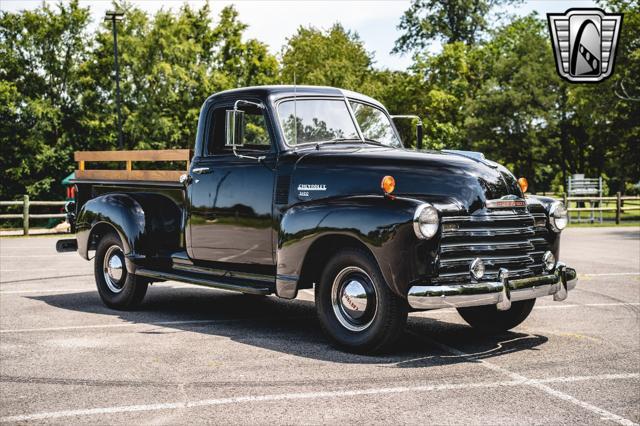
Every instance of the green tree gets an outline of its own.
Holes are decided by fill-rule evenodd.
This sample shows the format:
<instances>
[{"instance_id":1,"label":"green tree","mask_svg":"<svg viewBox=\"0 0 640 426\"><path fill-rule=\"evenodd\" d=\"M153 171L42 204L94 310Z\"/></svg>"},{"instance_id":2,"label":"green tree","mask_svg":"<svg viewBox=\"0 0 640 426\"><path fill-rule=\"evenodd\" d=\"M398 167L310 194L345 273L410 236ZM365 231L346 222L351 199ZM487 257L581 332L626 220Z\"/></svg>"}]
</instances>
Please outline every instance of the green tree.
<instances>
[{"instance_id":1,"label":"green tree","mask_svg":"<svg viewBox=\"0 0 640 426\"><path fill-rule=\"evenodd\" d=\"M373 55L365 49L363 43L357 34L346 30L339 24L334 24L329 30L324 31L311 27L300 27L294 35L287 39L287 43L283 48L281 56L281 79L283 83L293 84L295 73L296 84L325 85L339 87L347 89L365 91L372 71Z\"/></svg>"},{"instance_id":2,"label":"green tree","mask_svg":"<svg viewBox=\"0 0 640 426\"><path fill-rule=\"evenodd\" d=\"M488 64L482 84L470 102L465 125L469 130L469 136L474 148L482 151L490 158L504 162L517 174L526 176L530 183L531 191L535 191L541 182L549 182L557 171L559 151L553 137L556 124L553 113L557 105L560 81L555 73L554 59L549 50L548 36L544 22L533 14L516 20L497 31L493 39L482 48L482 56Z\"/></svg>"},{"instance_id":3,"label":"green tree","mask_svg":"<svg viewBox=\"0 0 640 426\"><path fill-rule=\"evenodd\" d=\"M483 31L489 28L487 18L488 14L493 7L514 2L514 0L412 0L410 8L404 13L398 26L404 33L396 42L393 52L421 51L435 40L440 40L446 43L461 42L467 44L472 44L476 42Z\"/></svg>"},{"instance_id":4,"label":"green tree","mask_svg":"<svg viewBox=\"0 0 640 426\"><path fill-rule=\"evenodd\" d=\"M82 115L81 90L78 84L81 66L88 56L90 45L86 29L89 21L89 9L79 7L78 0L65 4L60 4L54 7L44 4L36 10L17 13L0 11L0 155L3 173L0 198L12 198L17 195L27 193L34 196L49 193L59 187L59 182L71 169L70 165L73 151L83 137L83 133L77 131Z\"/></svg>"},{"instance_id":5,"label":"green tree","mask_svg":"<svg viewBox=\"0 0 640 426\"><path fill-rule=\"evenodd\" d=\"M103 23L93 35L88 34L89 11L79 7L77 1L52 7L45 3L35 10L16 13L1 12L0 19L0 134L3 177L1 199L27 193L41 198L62 197L59 181L74 168L73 151L117 148L117 133L114 103L113 42L110 23ZM199 111L204 99L218 91L235 87L276 82L279 64L264 44L254 39L242 40L246 26L239 21L237 12L231 7L223 8L218 21L214 24L208 4L196 10L186 5L174 13L163 9L152 17L127 2L113 5L126 12L126 19L118 24L123 122L125 148L138 149L186 148L193 146Z\"/></svg>"},{"instance_id":6,"label":"green tree","mask_svg":"<svg viewBox=\"0 0 640 426\"><path fill-rule=\"evenodd\" d=\"M443 51L436 55L429 54L421 55L416 55L416 61L412 67L412 71L420 78L422 88L421 93L421 102L418 108L419 113L425 120L425 135L427 142L426 146L433 149L471 149L470 142L468 138L465 120L468 114L469 103L475 96L485 77L484 71L486 58L484 52L477 47L466 45L460 42L443 45Z\"/></svg>"},{"instance_id":7,"label":"green tree","mask_svg":"<svg viewBox=\"0 0 640 426\"><path fill-rule=\"evenodd\" d=\"M123 4L127 19L119 27L121 79L125 144L127 148L138 149L187 148L192 146L197 128L197 120L202 101L215 92L235 87L274 82L277 75L277 61L264 44L253 39L243 42L241 37L247 26L238 21L236 11L231 7L223 8L217 25L213 25L208 4L196 11L185 5L176 13L161 10L152 18L137 8ZM115 114L111 113L108 120L103 120L103 110L114 112L113 103L114 83L112 78L113 48L111 29L106 23L96 36L96 47L86 68L87 92L96 85L102 90L93 91L87 109L87 123L102 146L112 146L116 138Z\"/></svg>"}]
</instances>

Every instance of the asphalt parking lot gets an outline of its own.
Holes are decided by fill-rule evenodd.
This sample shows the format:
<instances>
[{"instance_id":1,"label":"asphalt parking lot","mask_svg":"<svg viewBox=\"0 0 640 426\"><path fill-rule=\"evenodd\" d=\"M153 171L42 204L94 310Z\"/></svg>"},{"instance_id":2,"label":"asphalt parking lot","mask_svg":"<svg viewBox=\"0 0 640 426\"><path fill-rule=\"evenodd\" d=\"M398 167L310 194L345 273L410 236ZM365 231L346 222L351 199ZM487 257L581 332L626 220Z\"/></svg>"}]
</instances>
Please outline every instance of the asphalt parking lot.
<instances>
[{"instance_id":1,"label":"asphalt parking lot","mask_svg":"<svg viewBox=\"0 0 640 426\"><path fill-rule=\"evenodd\" d=\"M152 285L139 312L115 312L103 306L94 287L92 263L84 261L76 253L56 254L52 237L0 238L0 422L127 424L227 423L231 424L314 423L556 424L560 423L633 424L640 422L640 229L631 227L615 228L569 228L563 235L561 259L578 270L580 283L565 302L553 302L550 296L539 300L529 320L511 332L491 337L475 334L452 309L411 315L406 332L391 355L371 357L347 354L333 349L320 331L309 291L294 301L253 297L170 282Z\"/></svg>"}]
</instances>

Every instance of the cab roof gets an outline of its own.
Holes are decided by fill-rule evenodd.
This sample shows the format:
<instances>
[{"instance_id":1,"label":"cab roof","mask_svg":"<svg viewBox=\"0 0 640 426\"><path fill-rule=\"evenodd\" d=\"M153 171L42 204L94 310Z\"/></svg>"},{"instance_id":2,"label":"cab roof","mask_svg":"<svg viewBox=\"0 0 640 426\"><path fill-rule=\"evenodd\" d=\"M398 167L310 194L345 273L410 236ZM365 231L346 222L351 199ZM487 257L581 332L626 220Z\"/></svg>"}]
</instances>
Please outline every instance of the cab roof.
<instances>
[{"instance_id":1,"label":"cab roof","mask_svg":"<svg viewBox=\"0 0 640 426\"><path fill-rule=\"evenodd\" d=\"M207 99L213 101L221 98L250 96L251 97L257 97L263 99L269 99L274 102L284 98L296 96L299 97L322 96L339 97L345 97L366 102L385 109L383 105L375 99L359 93L334 87L301 85L296 86L290 85L267 85L263 86L253 86L227 90L216 93Z\"/></svg>"}]
</instances>

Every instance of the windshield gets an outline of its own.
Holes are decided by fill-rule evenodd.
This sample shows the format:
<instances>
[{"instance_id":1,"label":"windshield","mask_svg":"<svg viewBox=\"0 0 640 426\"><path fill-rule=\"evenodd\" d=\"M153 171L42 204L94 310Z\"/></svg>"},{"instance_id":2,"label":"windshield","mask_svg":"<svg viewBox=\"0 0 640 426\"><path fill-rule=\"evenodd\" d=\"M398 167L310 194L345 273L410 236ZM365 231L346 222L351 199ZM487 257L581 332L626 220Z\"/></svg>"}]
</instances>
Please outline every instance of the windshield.
<instances>
[{"instance_id":1,"label":"windshield","mask_svg":"<svg viewBox=\"0 0 640 426\"><path fill-rule=\"evenodd\" d=\"M393 129L389 119L385 113L379 109L365 104L354 101L349 101L357 122L365 139L374 140L388 146L400 147L401 143Z\"/></svg>"},{"instance_id":2,"label":"windshield","mask_svg":"<svg viewBox=\"0 0 640 426\"><path fill-rule=\"evenodd\" d=\"M360 140L356 126L352 119L345 102L339 99L333 100L312 100L285 101L279 104L278 113L280 121L286 140L289 145L327 141L338 139L355 139Z\"/></svg>"}]
</instances>

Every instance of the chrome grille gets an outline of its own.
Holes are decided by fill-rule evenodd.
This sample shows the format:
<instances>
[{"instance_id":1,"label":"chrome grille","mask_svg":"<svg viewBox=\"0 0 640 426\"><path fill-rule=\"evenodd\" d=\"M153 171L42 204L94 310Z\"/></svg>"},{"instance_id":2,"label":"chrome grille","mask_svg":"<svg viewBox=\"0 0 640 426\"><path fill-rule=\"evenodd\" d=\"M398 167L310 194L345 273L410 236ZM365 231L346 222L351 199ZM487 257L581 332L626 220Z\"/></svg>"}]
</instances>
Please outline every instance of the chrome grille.
<instances>
[{"instance_id":1,"label":"chrome grille","mask_svg":"<svg viewBox=\"0 0 640 426\"><path fill-rule=\"evenodd\" d=\"M546 216L542 214L518 213L501 214L497 213L493 214L474 216L455 216L442 218L442 232L439 252L438 275L432 282L468 281L469 277L469 269L472 261L479 256L484 261L486 269L483 280L496 280L499 268L508 268L512 277L524 277L541 274L543 270L542 256L548 248L546 237Z\"/></svg>"}]
</instances>

